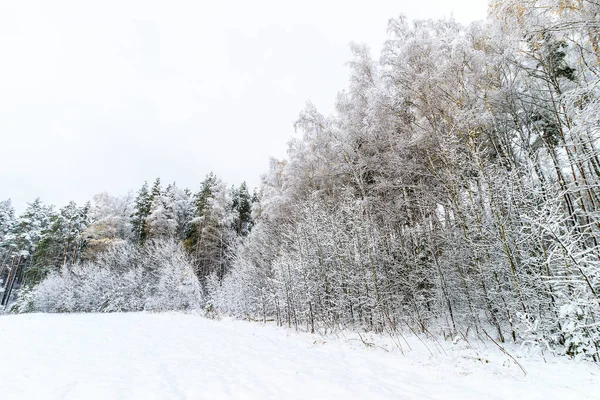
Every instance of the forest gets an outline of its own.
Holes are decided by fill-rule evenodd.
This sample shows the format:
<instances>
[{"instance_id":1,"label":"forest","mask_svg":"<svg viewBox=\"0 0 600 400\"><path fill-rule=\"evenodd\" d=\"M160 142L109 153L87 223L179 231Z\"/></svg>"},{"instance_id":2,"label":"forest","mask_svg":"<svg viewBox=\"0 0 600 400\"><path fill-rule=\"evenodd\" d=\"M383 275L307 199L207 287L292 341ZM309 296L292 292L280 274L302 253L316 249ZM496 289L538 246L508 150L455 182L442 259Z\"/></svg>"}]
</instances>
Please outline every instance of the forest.
<instances>
[{"instance_id":1,"label":"forest","mask_svg":"<svg viewBox=\"0 0 600 400\"><path fill-rule=\"evenodd\" d=\"M348 87L339 92L332 115L323 115L309 102L299 115L286 159L273 159L255 192L244 184L230 187L212 173L193 191L157 181L129 195L97 194L89 203L56 208L35 200L18 216L8 200L0 203L0 296L5 312L106 312L152 310L202 310L207 313L275 323L308 332L333 332L344 329L399 335L406 332L438 338L453 338L458 334L503 342L528 343L568 356L600 361L600 91L600 3L595 0L493 0L486 20L465 27L452 19L411 21L402 16L389 20L388 37L377 60L365 45L352 44Z\"/></svg>"}]
</instances>

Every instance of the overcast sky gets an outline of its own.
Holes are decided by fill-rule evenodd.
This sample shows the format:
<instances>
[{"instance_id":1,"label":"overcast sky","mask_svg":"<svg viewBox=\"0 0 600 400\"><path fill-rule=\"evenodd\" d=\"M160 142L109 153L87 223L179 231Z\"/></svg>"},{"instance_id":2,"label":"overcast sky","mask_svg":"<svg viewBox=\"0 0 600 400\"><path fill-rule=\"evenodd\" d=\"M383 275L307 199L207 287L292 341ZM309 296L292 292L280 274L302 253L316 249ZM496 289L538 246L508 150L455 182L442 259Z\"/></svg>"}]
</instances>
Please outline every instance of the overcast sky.
<instances>
[{"instance_id":1,"label":"overcast sky","mask_svg":"<svg viewBox=\"0 0 600 400\"><path fill-rule=\"evenodd\" d=\"M229 183L257 185L261 174L267 171L269 156L284 157L295 119L307 100L311 100L323 113L331 112L336 93L346 86L348 72L345 63L350 59L349 41L369 43L376 58L385 38L388 19L402 13L413 19L454 15L461 23L484 19L487 8L485 0L380 0L360 1L306 0L299 2L268 0L243 1L123 0L84 1L2 0L0 4L0 200L10 198L19 212L38 195L45 202L61 206L72 200L83 203L101 190L116 194L138 189L144 180L153 181L158 175L165 183L176 181L181 186L195 189L210 170Z\"/></svg>"}]
</instances>

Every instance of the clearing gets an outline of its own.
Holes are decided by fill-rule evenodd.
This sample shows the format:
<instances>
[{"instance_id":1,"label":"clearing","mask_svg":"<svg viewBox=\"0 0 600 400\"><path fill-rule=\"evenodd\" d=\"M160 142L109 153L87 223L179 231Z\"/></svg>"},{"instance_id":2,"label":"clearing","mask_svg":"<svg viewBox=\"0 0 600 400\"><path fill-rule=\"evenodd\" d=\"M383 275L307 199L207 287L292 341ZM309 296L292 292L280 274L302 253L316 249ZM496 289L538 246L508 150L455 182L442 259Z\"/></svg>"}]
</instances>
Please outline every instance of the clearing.
<instances>
[{"instance_id":1,"label":"clearing","mask_svg":"<svg viewBox=\"0 0 600 400\"><path fill-rule=\"evenodd\" d=\"M1 399L327 399L545 399L600 399L600 366L585 362L576 362L545 355L546 362L540 355L516 359L528 371L526 376L510 358L488 345L476 351L463 342L421 342L414 337L406 337L412 348L403 355L383 337L377 338L379 346L365 346L357 335L327 336L311 335L273 326L232 320L215 321L188 314L115 313L111 314L32 314L0 316L1 371L0 394ZM430 348L434 356L427 351L424 344ZM366 342L374 339L363 337Z\"/></svg>"}]
</instances>

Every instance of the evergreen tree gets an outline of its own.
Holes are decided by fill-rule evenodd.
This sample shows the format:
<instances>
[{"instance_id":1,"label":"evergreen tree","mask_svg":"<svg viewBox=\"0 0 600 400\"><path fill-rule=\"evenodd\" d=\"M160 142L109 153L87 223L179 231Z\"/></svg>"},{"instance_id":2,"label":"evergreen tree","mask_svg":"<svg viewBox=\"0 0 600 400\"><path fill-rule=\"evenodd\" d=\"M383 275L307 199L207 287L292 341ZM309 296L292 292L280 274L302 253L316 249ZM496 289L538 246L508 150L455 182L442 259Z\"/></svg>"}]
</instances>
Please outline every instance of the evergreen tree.
<instances>
[{"instance_id":1,"label":"evergreen tree","mask_svg":"<svg viewBox=\"0 0 600 400\"><path fill-rule=\"evenodd\" d=\"M217 183L217 178L214 173L210 172L205 178L201 184L201 187L198 193L195 194L196 215L201 215L208 202L208 199L211 197L213 188Z\"/></svg>"},{"instance_id":2,"label":"evergreen tree","mask_svg":"<svg viewBox=\"0 0 600 400\"><path fill-rule=\"evenodd\" d=\"M192 222L187 232L187 236L185 242L185 247L191 252L195 251L201 232L200 233L198 222L203 215L206 207L211 196L213 187L217 184L217 178L211 171L201 183L199 191L193 195L194 212L193 215Z\"/></svg>"},{"instance_id":3,"label":"evergreen tree","mask_svg":"<svg viewBox=\"0 0 600 400\"><path fill-rule=\"evenodd\" d=\"M145 242L147 234L147 218L150 213L152 204L152 196L148 189L148 185L146 181L137 193L137 195L134 201L134 211L131 217L131 221L134 239L137 243L142 244ZM154 186L153 191L154 193Z\"/></svg>"},{"instance_id":4,"label":"evergreen tree","mask_svg":"<svg viewBox=\"0 0 600 400\"><path fill-rule=\"evenodd\" d=\"M177 217L175 211L175 207L173 195L174 187L175 186L169 185L164 193L160 193L159 186L155 193L153 189L152 201L150 213L147 219L147 230L148 228L147 238L155 239L162 238L174 238L177 230Z\"/></svg>"},{"instance_id":5,"label":"evergreen tree","mask_svg":"<svg viewBox=\"0 0 600 400\"><path fill-rule=\"evenodd\" d=\"M5 279L4 288L1 301L1 305L6 305L11 299L12 292L15 287L20 287L24 278L25 272L33 263L36 259L36 253L38 249L38 245L44 240L52 221L55 217L54 209L50 206L45 206L39 198L30 203L22 215L19 216L10 235L12 243L7 266L7 274Z\"/></svg>"},{"instance_id":6,"label":"evergreen tree","mask_svg":"<svg viewBox=\"0 0 600 400\"><path fill-rule=\"evenodd\" d=\"M162 189L161 185L160 178L157 178L153 184L150 194L150 201L154 200L154 199L162 194Z\"/></svg>"},{"instance_id":7,"label":"evergreen tree","mask_svg":"<svg viewBox=\"0 0 600 400\"><path fill-rule=\"evenodd\" d=\"M215 273L221 278L225 273L229 264L230 254L235 244L235 232L233 228L235 215L232 205L231 193L227 191L223 182L211 173L206 178L203 182L200 190L196 197L196 217L192 220L193 228L186 244L193 255L196 265L197 274L202 281L211 274Z\"/></svg>"},{"instance_id":8,"label":"evergreen tree","mask_svg":"<svg viewBox=\"0 0 600 400\"><path fill-rule=\"evenodd\" d=\"M86 243L83 233L89 226L89 214L90 204L88 203L82 207L78 207L75 202L70 202L69 204L50 216L48 226L42 233L42 237L36 247L36 256L33 262L25 272L26 283L30 285L34 285L46 276L50 272L59 270L62 267L70 268L74 264L80 260L83 251Z\"/></svg>"},{"instance_id":9,"label":"evergreen tree","mask_svg":"<svg viewBox=\"0 0 600 400\"><path fill-rule=\"evenodd\" d=\"M239 188L232 187L231 193L232 203L232 207L235 212L234 228L238 236L246 236L249 232L252 226L252 218L251 214L252 210L252 200L245 182L243 182Z\"/></svg>"}]
</instances>

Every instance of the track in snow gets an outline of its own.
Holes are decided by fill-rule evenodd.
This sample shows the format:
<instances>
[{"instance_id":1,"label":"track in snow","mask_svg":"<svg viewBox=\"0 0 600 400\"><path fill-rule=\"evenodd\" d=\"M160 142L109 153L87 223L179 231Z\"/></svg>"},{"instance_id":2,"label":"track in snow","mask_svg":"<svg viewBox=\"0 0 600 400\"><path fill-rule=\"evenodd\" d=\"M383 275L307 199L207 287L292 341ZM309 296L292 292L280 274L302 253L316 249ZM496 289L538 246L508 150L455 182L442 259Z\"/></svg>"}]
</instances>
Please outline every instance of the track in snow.
<instances>
[{"instance_id":1,"label":"track in snow","mask_svg":"<svg viewBox=\"0 0 600 400\"><path fill-rule=\"evenodd\" d=\"M326 399L513 399L569 399L600 398L600 369L594 365L555 360L547 364L540 361L524 363L530 374L526 377L502 355L488 356L490 363L486 365L473 357L435 356L415 350L405 357L396 352L387 353L380 349L366 348L361 343L296 333L284 329L237 321L211 321L198 316L173 313L163 314L129 313L125 314L40 314L0 316L0 361L4 367L0 372L0 396L3 400L16 399Z\"/></svg>"}]
</instances>

